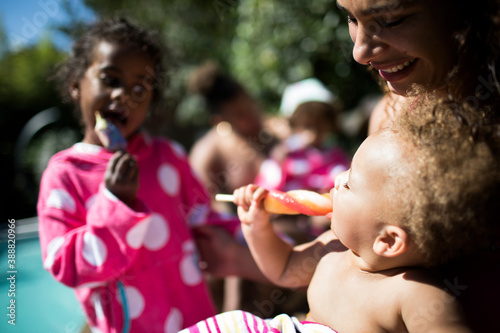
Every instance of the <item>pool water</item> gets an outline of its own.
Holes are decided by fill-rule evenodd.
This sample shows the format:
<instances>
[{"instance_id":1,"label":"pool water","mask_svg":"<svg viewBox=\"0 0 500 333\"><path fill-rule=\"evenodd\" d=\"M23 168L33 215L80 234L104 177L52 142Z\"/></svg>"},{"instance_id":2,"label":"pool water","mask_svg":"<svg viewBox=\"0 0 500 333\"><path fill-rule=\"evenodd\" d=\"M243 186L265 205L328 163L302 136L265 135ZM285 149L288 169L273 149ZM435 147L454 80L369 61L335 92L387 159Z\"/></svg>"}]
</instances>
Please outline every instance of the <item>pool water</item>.
<instances>
[{"instance_id":1,"label":"pool water","mask_svg":"<svg viewBox=\"0 0 500 333\"><path fill-rule=\"evenodd\" d=\"M85 325L85 317L72 289L56 281L48 272L43 269L39 241L36 235L21 239L16 238L15 269L15 297L9 297L9 290L12 285L8 279L12 274L7 272L12 270L8 268L8 247L6 233L1 232L0 238L0 332L33 333L80 333ZM8 323L10 319L8 315L10 310L8 308L11 299L15 299L15 326Z\"/></svg>"}]
</instances>

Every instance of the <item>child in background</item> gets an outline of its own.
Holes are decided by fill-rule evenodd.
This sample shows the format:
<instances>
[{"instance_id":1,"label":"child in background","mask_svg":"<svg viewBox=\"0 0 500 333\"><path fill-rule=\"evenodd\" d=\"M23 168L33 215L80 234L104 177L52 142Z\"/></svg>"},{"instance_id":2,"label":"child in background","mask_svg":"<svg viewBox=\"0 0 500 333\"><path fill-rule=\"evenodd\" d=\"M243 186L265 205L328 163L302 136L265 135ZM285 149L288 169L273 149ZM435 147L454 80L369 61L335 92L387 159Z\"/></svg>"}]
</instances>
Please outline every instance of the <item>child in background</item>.
<instances>
[{"instance_id":1,"label":"child in background","mask_svg":"<svg viewBox=\"0 0 500 333\"><path fill-rule=\"evenodd\" d=\"M263 127L263 115L260 107L256 100L252 97L241 83L223 71L216 62L209 61L194 70L190 75L188 85L188 90L203 97L207 108L210 113L210 123L211 129L196 142L190 152L189 159L193 169L213 196L218 193L232 193L236 188L253 182L261 164L269 154L270 149L277 141L272 134ZM214 202L214 206L221 210L233 210L233 205Z\"/></svg>"},{"instance_id":2,"label":"child in background","mask_svg":"<svg viewBox=\"0 0 500 333\"><path fill-rule=\"evenodd\" d=\"M303 324L284 316L265 322L240 312L224 314L214 318L219 327L230 327L229 331L248 332L272 330L312 332L316 327L309 322L322 324L320 332L332 332L327 327L342 333L359 332L471 332L463 318L457 297L433 267L488 251L494 243L494 230L498 228L500 190L495 133L486 127L480 129L472 127L446 107L434 107L432 111L422 105L437 105L426 100L419 107L396 118L391 126L368 137L355 154L350 170L337 177L335 187L330 193L333 205L331 229L312 242L294 247L277 237L269 221L269 214L263 208L262 202L268 191L253 184L234 191L245 237L260 268L269 279L277 284L291 287L308 286L309 315ZM194 332L210 320L189 329Z\"/></svg>"},{"instance_id":3,"label":"child in background","mask_svg":"<svg viewBox=\"0 0 500 333\"><path fill-rule=\"evenodd\" d=\"M280 110L287 120L291 131L290 136L272 150L271 157L262 163L259 173L254 183L269 190L279 190L284 192L299 189L309 190L321 193L327 193L334 185L334 181L336 176L350 167L350 157L342 148L339 143L340 134L339 113L339 107L335 103L335 97L318 79L310 78L288 85L283 94ZM273 222L282 232L290 236L295 242L299 243L312 240L327 229L329 225L328 219L324 217L309 217L302 215L290 216L274 216Z\"/></svg>"},{"instance_id":4,"label":"child in background","mask_svg":"<svg viewBox=\"0 0 500 333\"><path fill-rule=\"evenodd\" d=\"M122 19L98 21L74 44L72 55L61 67L57 75L61 82L62 92L68 95L81 112L84 129L84 138L81 142L53 156L42 178L38 206L40 240L44 267L60 282L73 288L84 309L92 332L175 332L215 313L211 299L198 264L197 250L189 227L216 221L210 210L210 199L204 188L192 174L185 153L179 144L168 139L152 137L140 129L152 105L160 96L163 71L164 51L157 36ZM127 142L126 148L114 153L105 148L95 129L96 113L116 127Z\"/></svg>"},{"instance_id":5,"label":"child in background","mask_svg":"<svg viewBox=\"0 0 500 333\"><path fill-rule=\"evenodd\" d=\"M350 158L339 145L339 136L340 132L338 107L334 105L335 97L321 82L314 78L310 78L287 86L284 92L280 109L283 115L287 118L292 134L281 144L276 146L271 153L271 158L266 160L261 167L255 183L270 190L274 189L284 191L303 189L327 193L334 185L334 181L336 176L349 168Z\"/></svg>"}]
</instances>

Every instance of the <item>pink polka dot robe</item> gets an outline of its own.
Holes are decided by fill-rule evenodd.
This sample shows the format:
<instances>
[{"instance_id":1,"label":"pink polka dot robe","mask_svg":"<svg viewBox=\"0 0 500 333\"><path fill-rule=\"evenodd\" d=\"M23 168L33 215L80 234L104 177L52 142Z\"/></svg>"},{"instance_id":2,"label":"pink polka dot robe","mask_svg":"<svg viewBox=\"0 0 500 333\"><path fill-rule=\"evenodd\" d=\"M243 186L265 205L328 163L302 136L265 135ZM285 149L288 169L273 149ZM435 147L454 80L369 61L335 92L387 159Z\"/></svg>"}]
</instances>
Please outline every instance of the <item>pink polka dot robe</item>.
<instances>
[{"instance_id":1,"label":"pink polka dot robe","mask_svg":"<svg viewBox=\"0 0 500 333\"><path fill-rule=\"evenodd\" d=\"M112 153L98 146L79 143L53 156L42 178L38 207L40 240L44 267L60 282L73 288L87 316L92 332L176 332L214 314L214 308L198 264L198 255L189 227L207 223L220 223L234 226L235 220L224 221L209 210L209 197L200 183L193 175L180 145L166 139L152 138L142 132L129 140L128 150L137 160L140 173L140 185L135 206L131 208L120 201L104 187L103 179L105 170Z\"/></svg>"},{"instance_id":2,"label":"pink polka dot robe","mask_svg":"<svg viewBox=\"0 0 500 333\"><path fill-rule=\"evenodd\" d=\"M340 148L335 146L323 149L318 149L310 146L303 149L292 151L287 155L281 163L271 158L264 161L256 178L255 183L270 190L291 191L289 190L304 189L323 193L327 193L334 187L336 176L350 167L350 157Z\"/></svg>"}]
</instances>

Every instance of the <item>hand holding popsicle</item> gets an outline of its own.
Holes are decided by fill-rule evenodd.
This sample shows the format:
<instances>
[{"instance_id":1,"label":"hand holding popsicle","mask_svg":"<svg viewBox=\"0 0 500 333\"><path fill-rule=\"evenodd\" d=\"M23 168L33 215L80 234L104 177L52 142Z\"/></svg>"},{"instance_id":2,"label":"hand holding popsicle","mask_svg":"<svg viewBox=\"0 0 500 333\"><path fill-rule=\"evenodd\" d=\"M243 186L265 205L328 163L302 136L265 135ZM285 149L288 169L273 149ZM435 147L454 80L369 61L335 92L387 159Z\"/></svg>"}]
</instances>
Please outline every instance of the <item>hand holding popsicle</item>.
<instances>
[{"instance_id":1,"label":"hand holding popsicle","mask_svg":"<svg viewBox=\"0 0 500 333\"><path fill-rule=\"evenodd\" d=\"M304 190L294 190L285 192L270 190L264 201L264 207L269 213L293 215L302 214L312 216L323 216L332 212L332 205L329 194L320 194L312 191ZM215 198L218 201L227 201L232 202L234 199L233 195L223 194L217 194Z\"/></svg>"}]
</instances>

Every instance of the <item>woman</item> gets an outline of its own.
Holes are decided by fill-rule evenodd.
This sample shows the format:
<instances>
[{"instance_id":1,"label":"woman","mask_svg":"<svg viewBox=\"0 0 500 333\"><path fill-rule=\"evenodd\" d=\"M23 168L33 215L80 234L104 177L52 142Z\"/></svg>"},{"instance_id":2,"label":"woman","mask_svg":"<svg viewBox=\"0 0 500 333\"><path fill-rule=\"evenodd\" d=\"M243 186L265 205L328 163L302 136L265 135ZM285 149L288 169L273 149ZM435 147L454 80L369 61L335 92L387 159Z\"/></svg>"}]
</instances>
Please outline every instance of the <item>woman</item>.
<instances>
[{"instance_id":1,"label":"woman","mask_svg":"<svg viewBox=\"0 0 500 333\"><path fill-rule=\"evenodd\" d=\"M360 1L348 0L337 0L338 7L347 13L350 34L354 43L353 56L358 63L370 66L378 75L386 94L374 110L370 122L369 133L373 133L383 126L385 121L399 111L404 103L412 100L411 96L424 92L437 94L441 98L441 102L453 104L458 115L466 118L467 112L485 111L489 117L497 118L500 101L500 87L498 83L498 55L500 46L499 27L499 0L483 1L472 6L464 1L450 1L446 0L434 1L387 0L383 1L369 0Z\"/></svg>"},{"instance_id":2,"label":"woman","mask_svg":"<svg viewBox=\"0 0 500 333\"><path fill-rule=\"evenodd\" d=\"M369 135L386 126L389 120L403 110L412 108L414 103L437 100L452 107L457 117L475 127L499 124L500 104L500 86L498 82L500 63L500 0L486 0L472 4L464 1L434 0L337 0L337 5L347 14L350 34L353 41L353 57L359 63L370 67L377 72L381 85L387 93L375 108L370 119ZM464 306L468 319L477 331L500 330L495 311L495 301L500 295L500 288L497 282L500 275L500 255L496 243L491 250L467 261L459 262L445 270L442 287L450 290ZM469 115L475 113L481 113L480 121L471 121ZM422 98L422 94L435 97L430 99ZM430 309L429 315L440 309ZM490 142L498 147L498 143Z\"/></svg>"}]
</instances>

